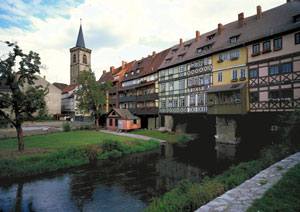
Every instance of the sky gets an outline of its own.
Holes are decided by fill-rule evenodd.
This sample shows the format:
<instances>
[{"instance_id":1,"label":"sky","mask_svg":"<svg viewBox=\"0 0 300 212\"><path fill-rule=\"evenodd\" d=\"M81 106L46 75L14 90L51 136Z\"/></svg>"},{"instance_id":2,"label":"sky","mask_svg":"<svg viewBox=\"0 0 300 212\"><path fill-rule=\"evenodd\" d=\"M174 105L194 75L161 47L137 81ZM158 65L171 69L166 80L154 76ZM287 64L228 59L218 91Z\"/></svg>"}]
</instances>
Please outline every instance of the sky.
<instances>
[{"instance_id":1,"label":"sky","mask_svg":"<svg viewBox=\"0 0 300 212\"><path fill-rule=\"evenodd\" d=\"M0 41L5 41L17 42L24 52L34 51L40 54L42 65L41 76L45 76L50 83L59 82L69 84L70 78L70 53L69 49L75 46L81 19L85 43L86 47L92 50L91 67L98 80L104 70L109 70L110 66L119 67L123 60L128 62L146 57L154 51L159 52L178 43L181 37L184 41L195 38L195 31L199 30L201 35L216 28L219 23L226 24L236 20L239 13L244 12L245 17L256 14L256 6L260 5L264 11L286 3L286 0L168 0L51 0L0 0ZM8 53L9 49L5 47L4 43L0 42L0 58Z\"/></svg>"}]
</instances>

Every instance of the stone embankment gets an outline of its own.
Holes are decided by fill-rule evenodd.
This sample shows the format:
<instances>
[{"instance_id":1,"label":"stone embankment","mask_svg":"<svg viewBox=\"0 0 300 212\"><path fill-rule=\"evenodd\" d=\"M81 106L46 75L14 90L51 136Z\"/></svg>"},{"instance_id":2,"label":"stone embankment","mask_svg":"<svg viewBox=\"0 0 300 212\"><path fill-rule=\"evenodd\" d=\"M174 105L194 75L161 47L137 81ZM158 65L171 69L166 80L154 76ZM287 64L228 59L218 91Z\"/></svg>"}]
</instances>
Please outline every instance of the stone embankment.
<instances>
[{"instance_id":1,"label":"stone embankment","mask_svg":"<svg viewBox=\"0 0 300 212\"><path fill-rule=\"evenodd\" d=\"M205 205L204 205L194 212L245 212L251 205L255 199L261 198L266 191L281 178L283 174L287 172L287 170L291 168L300 162L300 152L299 152L274 164L268 168L262 171L253 177L237 187L229 191Z\"/></svg>"}]
</instances>

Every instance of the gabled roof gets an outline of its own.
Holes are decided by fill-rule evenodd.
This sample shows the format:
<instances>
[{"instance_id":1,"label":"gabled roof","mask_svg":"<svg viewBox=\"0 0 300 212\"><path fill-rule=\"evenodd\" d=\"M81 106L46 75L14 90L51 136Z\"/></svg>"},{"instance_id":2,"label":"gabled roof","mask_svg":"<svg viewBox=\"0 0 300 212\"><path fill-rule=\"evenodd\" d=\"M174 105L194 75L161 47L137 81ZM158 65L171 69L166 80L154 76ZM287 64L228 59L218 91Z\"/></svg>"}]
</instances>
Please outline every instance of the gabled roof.
<instances>
[{"instance_id":1,"label":"gabled roof","mask_svg":"<svg viewBox=\"0 0 300 212\"><path fill-rule=\"evenodd\" d=\"M128 76L123 78L123 81L127 81L145 76L156 72L158 68L162 63L164 61L170 50L170 48L161 52L152 54L145 58L143 58L135 63L132 67L132 68L127 70L126 73L127 75ZM140 73L135 72L140 69ZM131 72L135 73L132 76Z\"/></svg>"},{"instance_id":2,"label":"gabled roof","mask_svg":"<svg viewBox=\"0 0 300 212\"><path fill-rule=\"evenodd\" d=\"M68 85L67 88L66 86L62 92L63 93L61 94L66 93L75 89L77 85L78 84L70 84L72 85Z\"/></svg>"},{"instance_id":3,"label":"gabled roof","mask_svg":"<svg viewBox=\"0 0 300 212\"><path fill-rule=\"evenodd\" d=\"M129 120L139 119L139 117L132 115L128 109L112 109L109 113L109 114L114 111L122 118Z\"/></svg>"},{"instance_id":4,"label":"gabled roof","mask_svg":"<svg viewBox=\"0 0 300 212\"><path fill-rule=\"evenodd\" d=\"M77 47L81 47L85 48L85 44L83 35L82 28L81 24L80 23L80 27L77 39L76 46Z\"/></svg>"},{"instance_id":5,"label":"gabled roof","mask_svg":"<svg viewBox=\"0 0 300 212\"><path fill-rule=\"evenodd\" d=\"M198 41L194 38L185 42L181 45L178 44L173 46L166 57L166 59L171 59L167 64L165 60L158 69L162 69L174 66L193 59L212 55L218 52L223 51L251 43L251 42L276 35L287 31L300 29L300 25L293 22L293 17L300 14L300 0L290 2L269 10L262 13L262 18L257 20L257 14L244 19L244 25L241 27L238 26L238 20L225 25L223 27L222 33L218 35L218 29L216 29L201 35ZM210 50L205 50L200 53L197 53L197 49L211 44ZM229 39L234 36L238 36L237 42L230 44ZM208 41L207 37L214 34L214 38ZM188 49L184 50L184 46L191 44L191 45ZM183 58L179 60L177 56L184 54ZM176 53L172 54L172 50L177 50Z\"/></svg>"},{"instance_id":6,"label":"gabled roof","mask_svg":"<svg viewBox=\"0 0 300 212\"><path fill-rule=\"evenodd\" d=\"M67 84L55 82L56 83L53 83L54 86L58 88L62 91L68 86Z\"/></svg>"}]
</instances>

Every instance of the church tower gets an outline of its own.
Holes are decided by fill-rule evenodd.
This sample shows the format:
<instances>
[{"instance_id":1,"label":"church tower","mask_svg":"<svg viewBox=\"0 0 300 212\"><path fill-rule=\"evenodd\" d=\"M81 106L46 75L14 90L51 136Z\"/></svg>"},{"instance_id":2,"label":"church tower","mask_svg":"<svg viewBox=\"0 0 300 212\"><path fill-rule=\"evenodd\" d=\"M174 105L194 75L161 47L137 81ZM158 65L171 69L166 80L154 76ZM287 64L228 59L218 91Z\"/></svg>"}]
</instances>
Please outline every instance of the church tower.
<instances>
[{"instance_id":1,"label":"church tower","mask_svg":"<svg viewBox=\"0 0 300 212\"><path fill-rule=\"evenodd\" d=\"M89 70L91 67L91 50L86 48L85 46L82 28L81 23L77 39L76 46L70 49L70 84L77 84L80 73L81 72L85 70Z\"/></svg>"}]
</instances>

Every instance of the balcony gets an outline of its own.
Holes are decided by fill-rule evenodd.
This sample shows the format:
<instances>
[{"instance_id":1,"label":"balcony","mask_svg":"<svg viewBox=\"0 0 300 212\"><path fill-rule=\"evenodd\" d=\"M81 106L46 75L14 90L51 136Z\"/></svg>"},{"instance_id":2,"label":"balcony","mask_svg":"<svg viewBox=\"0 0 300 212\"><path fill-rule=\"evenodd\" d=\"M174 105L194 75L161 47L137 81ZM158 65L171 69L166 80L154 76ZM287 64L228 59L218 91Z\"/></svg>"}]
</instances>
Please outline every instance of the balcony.
<instances>
[{"instance_id":1,"label":"balcony","mask_svg":"<svg viewBox=\"0 0 300 212\"><path fill-rule=\"evenodd\" d=\"M120 98L119 99L119 103L128 102L135 102L136 100L136 96L135 95L133 96L128 96Z\"/></svg>"},{"instance_id":2,"label":"balcony","mask_svg":"<svg viewBox=\"0 0 300 212\"><path fill-rule=\"evenodd\" d=\"M136 110L136 114L139 115L157 115L158 113L158 107L145 107L141 108L137 108Z\"/></svg>"},{"instance_id":3,"label":"balcony","mask_svg":"<svg viewBox=\"0 0 300 212\"><path fill-rule=\"evenodd\" d=\"M156 101L154 100L158 99L158 93L151 93L153 94L149 94L141 95L137 96L137 101Z\"/></svg>"},{"instance_id":4,"label":"balcony","mask_svg":"<svg viewBox=\"0 0 300 212\"><path fill-rule=\"evenodd\" d=\"M208 114L216 114L214 115L221 114L246 114L247 112L247 110L246 103L227 103L223 104L208 104L208 110L207 108Z\"/></svg>"}]
</instances>

